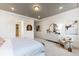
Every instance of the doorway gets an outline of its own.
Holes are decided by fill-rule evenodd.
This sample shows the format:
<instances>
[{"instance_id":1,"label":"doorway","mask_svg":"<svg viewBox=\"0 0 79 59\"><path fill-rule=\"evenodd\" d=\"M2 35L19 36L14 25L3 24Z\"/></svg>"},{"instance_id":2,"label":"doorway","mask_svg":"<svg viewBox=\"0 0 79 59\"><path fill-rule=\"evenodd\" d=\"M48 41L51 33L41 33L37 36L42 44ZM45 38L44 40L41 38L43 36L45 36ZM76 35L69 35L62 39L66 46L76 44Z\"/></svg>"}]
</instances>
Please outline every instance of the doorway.
<instances>
[{"instance_id":1,"label":"doorway","mask_svg":"<svg viewBox=\"0 0 79 59\"><path fill-rule=\"evenodd\" d=\"M19 23L16 23L16 37L21 37L21 22L17 22Z\"/></svg>"}]
</instances>

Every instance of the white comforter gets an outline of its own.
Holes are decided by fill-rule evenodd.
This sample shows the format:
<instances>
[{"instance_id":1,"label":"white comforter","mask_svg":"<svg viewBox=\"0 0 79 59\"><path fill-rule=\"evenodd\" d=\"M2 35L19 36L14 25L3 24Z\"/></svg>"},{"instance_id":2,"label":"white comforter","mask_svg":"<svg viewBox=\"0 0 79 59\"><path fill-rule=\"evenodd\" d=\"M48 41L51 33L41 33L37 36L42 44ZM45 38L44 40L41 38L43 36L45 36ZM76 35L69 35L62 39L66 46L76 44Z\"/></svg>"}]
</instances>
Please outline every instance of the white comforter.
<instances>
[{"instance_id":1,"label":"white comforter","mask_svg":"<svg viewBox=\"0 0 79 59\"><path fill-rule=\"evenodd\" d=\"M13 49L12 44L10 40L11 39L4 39L6 40L4 44L0 47L0 56L13 56Z\"/></svg>"},{"instance_id":2,"label":"white comforter","mask_svg":"<svg viewBox=\"0 0 79 59\"><path fill-rule=\"evenodd\" d=\"M38 55L36 56L43 55L44 55L44 46L40 43L32 39L24 38L14 38L13 40L12 38L12 43L6 43L6 46L5 43L3 47L0 47L0 56L34 56Z\"/></svg>"}]
</instances>

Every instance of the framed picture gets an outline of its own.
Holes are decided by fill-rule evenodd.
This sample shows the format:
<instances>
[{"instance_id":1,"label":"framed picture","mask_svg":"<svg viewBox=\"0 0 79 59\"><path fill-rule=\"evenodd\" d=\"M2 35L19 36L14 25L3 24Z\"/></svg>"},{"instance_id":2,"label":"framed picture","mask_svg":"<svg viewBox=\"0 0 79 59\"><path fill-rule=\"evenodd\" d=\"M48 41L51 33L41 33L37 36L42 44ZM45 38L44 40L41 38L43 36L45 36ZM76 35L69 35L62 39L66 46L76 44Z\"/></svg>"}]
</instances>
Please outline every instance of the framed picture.
<instances>
[{"instance_id":1,"label":"framed picture","mask_svg":"<svg viewBox=\"0 0 79 59\"><path fill-rule=\"evenodd\" d=\"M32 31L32 25L28 24L26 28L28 32L29 31Z\"/></svg>"},{"instance_id":2,"label":"framed picture","mask_svg":"<svg viewBox=\"0 0 79 59\"><path fill-rule=\"evenodd\" d=\"M39 25L37 26L36 27L36 31L40 31L40 25Z\"/></svg>"}]
</instances>

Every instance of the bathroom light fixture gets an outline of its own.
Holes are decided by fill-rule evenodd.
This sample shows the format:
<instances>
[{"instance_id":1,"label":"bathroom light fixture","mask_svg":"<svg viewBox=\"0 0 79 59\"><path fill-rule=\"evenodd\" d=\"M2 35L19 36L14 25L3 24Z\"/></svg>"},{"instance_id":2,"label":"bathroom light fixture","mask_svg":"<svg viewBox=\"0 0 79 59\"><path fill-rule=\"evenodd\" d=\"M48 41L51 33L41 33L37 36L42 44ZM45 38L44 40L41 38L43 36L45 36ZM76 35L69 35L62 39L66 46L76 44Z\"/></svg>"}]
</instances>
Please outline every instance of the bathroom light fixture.
<instances>
[{"instance_id":1,"label":"bathroom light fixture","mask_svg":"<svg viewBox=\"0 0 79 59\"><path fill-rule=\"evenodd\" d=\"M13 7L9 8L13 11L16 9Z\"/></svg>"},{"instance_id":2,"label":"bathroom light fixture","mask_svg":"<svg viewBox=\"0 0 79 59\"><path fill-rule=\"evenodd\" d=\"M59 10L62 10L63 8L63 6L61 6L60 5Z\"/></svg>"},{"instance_id":3,"label":"bathroom light fixture","mask_svg":"<svg viewBox=\"0 0 79 59\"><path fill-rule=\"evenodd\" d=\"M40 6L38 5L33 5L33 10L36 11L40 11Z\"/></svg>"}]
</instances>

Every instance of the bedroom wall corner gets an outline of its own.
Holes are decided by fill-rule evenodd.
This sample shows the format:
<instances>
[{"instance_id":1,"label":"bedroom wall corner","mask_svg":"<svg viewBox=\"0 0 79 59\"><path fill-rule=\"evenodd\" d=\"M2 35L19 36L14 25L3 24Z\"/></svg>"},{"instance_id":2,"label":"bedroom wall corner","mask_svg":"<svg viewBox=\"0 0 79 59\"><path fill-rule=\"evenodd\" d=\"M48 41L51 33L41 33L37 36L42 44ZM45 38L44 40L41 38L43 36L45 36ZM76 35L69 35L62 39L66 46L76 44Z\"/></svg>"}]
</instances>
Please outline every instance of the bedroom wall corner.
<instances>
[{"instance_id":1,"label":"bedroom wall corner","mask_svg":"<svg viewBox=\"0 0 79 59\"><path fill-rule=\"evenodd\" d=\"M15 38L16 37L15 33L16 35L15 31L16 33L16 27L15 27L17 20L20 20L24 22L24 28L22 30L23 34L22 32L22 37L28 37L32 39L34 39L34 20L36 19L29 17L18 14L6 11L2 10L0 10L0 20L1 18L0 23L0 36L7 38ZM33 30L31 31L27 31L26 28L27 24L31 24L33 28ZM23 26L23 25L22 24L22 26Z\"/></svg>"}]
</instances>

